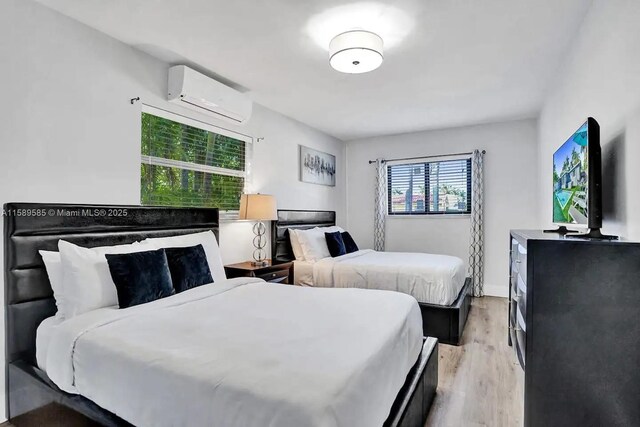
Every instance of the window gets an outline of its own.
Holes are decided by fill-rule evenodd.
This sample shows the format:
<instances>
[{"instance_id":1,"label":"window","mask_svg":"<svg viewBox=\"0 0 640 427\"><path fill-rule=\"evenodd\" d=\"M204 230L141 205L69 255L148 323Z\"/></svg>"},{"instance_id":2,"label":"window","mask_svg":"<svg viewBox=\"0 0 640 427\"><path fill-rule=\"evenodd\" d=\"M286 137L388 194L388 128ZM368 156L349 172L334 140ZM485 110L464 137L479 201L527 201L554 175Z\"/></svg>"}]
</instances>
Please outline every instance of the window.
<instances>
[{"instance_id":1,"label":"window","mask_svg":"<svg viewBox=\"0 0 640 427\"><path fill-rule=\"evenodd\" d=\"M471 159L457 159L455 160L448 160L387 165L388 193L388 215L464 214L471 214Z\"/></svg>"},{"instance_id":2,"label":"window","mask_svg":"<svg viewBox=\"0 0 640 427\"><path fill-rule=\"evenodd\" d=\"M141 172L141 205L192 207L215 207L223 211L237 211L247 176L246 166L247 150L247 141L233 137L233 133L192 120L148 107L144 108L142 115Z\"/></svg>"}]
</instances>

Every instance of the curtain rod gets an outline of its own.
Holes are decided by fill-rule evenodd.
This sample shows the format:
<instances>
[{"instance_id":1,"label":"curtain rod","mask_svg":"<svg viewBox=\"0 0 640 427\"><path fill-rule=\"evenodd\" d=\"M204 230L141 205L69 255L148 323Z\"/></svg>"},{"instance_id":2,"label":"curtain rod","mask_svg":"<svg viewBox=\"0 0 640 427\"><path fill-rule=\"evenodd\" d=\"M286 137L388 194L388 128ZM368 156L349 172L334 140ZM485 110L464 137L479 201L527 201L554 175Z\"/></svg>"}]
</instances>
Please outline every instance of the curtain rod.
<instances>
[{"instance_id":1,"label":"curtain rod","mask_svg":"<svg viewBox=\"0 0 640 427\"><path fill-rule=\"evenodd\" d=\"M387 159L383 159L382 162L395 161L409 160L426 159L430 158L449 157L453 156L470 155L474 152L463 152L461 153L455 153L442 155L420 156L403 158ZM369 160L368 162L369 164L376 163L376 160ZM486 150L482 150L482 154L486 154Z\"/></svg>"}]
</instances>

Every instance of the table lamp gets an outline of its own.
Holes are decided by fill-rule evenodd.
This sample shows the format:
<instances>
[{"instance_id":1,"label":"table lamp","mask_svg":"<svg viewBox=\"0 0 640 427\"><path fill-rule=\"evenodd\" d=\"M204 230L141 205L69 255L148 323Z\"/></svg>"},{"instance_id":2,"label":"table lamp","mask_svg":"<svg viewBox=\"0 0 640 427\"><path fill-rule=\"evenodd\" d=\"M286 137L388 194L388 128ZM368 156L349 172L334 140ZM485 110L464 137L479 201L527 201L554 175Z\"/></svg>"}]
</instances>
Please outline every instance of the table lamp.
<instances>
[{"instance_id":1,"label":"table lamp","mask_svg":"<svg viewBox=\"0 0 640 427\"><path fill-rule=\"evenodd\" d=\"M266 227L263 221L277 220L277 210L275 197L271 195L261 194L242 194L240 202L240 207L239 220L253 220L257 221L252 228L255 235L253 242L255 249L253 253L254 260L251 265L258 266L264 266L267 264L265 251L266 241L265 235L266 231Z\"/></svg>"}]
</instances>

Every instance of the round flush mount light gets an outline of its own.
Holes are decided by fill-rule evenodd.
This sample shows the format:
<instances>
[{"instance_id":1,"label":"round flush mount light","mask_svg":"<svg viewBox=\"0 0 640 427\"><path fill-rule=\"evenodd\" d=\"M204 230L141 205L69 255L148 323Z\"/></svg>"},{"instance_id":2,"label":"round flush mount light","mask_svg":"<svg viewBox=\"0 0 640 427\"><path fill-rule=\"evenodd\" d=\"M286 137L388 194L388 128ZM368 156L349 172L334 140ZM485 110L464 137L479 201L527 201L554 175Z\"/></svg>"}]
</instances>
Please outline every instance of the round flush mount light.
<instances>
[{"instance_id":1,"label":"round flush mount light","mask_svg":"<svg viewBox=\"0 0 640 427\"><path fill-rule=\"evenodd\" d=\"M334 37L331 41L329 47L330 65L339 72L356 74L372 71L379 67L383 61L383 42L382 38L373 32L362 30L351 30L340 34Z\"/></svg>"}]
</instances>

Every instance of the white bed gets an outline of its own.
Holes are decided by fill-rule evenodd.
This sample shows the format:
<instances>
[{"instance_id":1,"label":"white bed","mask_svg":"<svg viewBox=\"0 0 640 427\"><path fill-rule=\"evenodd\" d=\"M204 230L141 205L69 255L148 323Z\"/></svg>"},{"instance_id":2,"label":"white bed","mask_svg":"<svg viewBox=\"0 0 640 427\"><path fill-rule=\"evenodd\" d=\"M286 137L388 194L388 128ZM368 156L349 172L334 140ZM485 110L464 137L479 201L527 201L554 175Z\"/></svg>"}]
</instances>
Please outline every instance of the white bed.
<instances>
[{"instance_id":1,"label":"white bed","mask_svg":"<svg viewBox=\"0 0 640 427\"><path fill-rule=\"evenodd\" d=\"M243 278L220 281L149 303L125 309L101 308L58 323L44 322L38 333L38 361L51 379L64 391L80 394L135 425L150 426L207 425L214 426L379 426L387 418L391 405L422 348L422 323L420 311L415 299L401 293L352 289L305 289L294 286L268 284L258 279Z\"/></svg>"},{"instance_id":2,"label":"white bed","mask_svg":"<svg viewBox=\"0 0 640 427\"><path fill-rule=\"evenodd\" d=\"M314 266L317 262L310 261L298 260L293 261L294 265L293 271L294 275L294 284L302 286L314 286L313 276L314 270Z\"/></svg>"},{"instance_id":3,"label":"white bed","mask_svg":"<svg viewBox=\"0 0 640 427\"><path fill-rule=\"evenodd\" d=\"M46 372L46 357L52 335L57 325L58 325L64 321L57 316L51 316L41 322L36 331L36 358L38 367Z\"/></svg>"},{"instance_id":4,"label":"white bed","mask_svg":"<svg viewBox=\"0 0 640 427\"><path fill-rule=\"evenodd\" d=\"M315 262L305 261L294 261L294 280L296 284L320 287L356 288L378 289L396 291L412 295L420 302L447 306L455 301L465 283L465 273L464 262L459 258L451 256L419 253L381 252L366 249L334 258L327 257Z\"/></svg>"}]
</instances>

